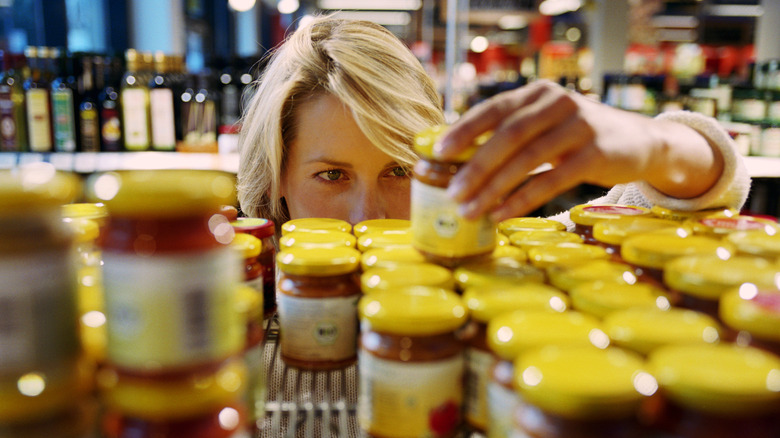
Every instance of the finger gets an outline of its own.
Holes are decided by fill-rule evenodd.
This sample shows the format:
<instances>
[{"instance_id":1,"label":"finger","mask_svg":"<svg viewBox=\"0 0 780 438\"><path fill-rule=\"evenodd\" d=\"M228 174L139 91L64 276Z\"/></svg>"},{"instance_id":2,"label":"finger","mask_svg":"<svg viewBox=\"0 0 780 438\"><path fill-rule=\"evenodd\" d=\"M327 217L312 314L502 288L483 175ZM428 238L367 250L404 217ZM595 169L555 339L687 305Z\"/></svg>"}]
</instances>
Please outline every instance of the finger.
<instances>
[{"instance_id":1,"label":"finger","mask_svg":"<svg viewBox=\"0 0 780 438\"><path fill-rule=\"evenodd\" d=\"M491 219L497 222L513 217L522 217L545 204L555 197L583 182L587 175L588 169L595 162L594 149L589 147L580 150L568 157L552 170L535 176L511 195L499 206L490 213Z\"/></svg>"},{"instance_id":2,"label":"finger","mask_svg":"<svg viewBox=\"0 0 780 438\"><path fill-rule=\"evenodd\" d=\"M516 111L503 122L493 135L459 171L451 182L448 193L454 200L461 202L474 196L476 191L480 190L497 171L515 155L522 154L527 147L538 139L550 133L554 135L568 127L567 122L577 110L577 104L569 95L561 93L547 95ZM536 160L528 171L542 163ZM525 172L519 176L525 176Z\"/></svg>"},{"instance_id":3,"label":"finger","mask_svg":"<svg viewBox=\"0 0 780 438\"><path fill-rule=\"evenodd\" d=\"M474 107L465 113L456 123L451 126L434 147L434 152L443 160L454 157L468 148L480 134L495 129L505 118L518 109L537 99L545 92L544 81L539 81L509 92L499 94Z\"/></svg>"}]
</instances>

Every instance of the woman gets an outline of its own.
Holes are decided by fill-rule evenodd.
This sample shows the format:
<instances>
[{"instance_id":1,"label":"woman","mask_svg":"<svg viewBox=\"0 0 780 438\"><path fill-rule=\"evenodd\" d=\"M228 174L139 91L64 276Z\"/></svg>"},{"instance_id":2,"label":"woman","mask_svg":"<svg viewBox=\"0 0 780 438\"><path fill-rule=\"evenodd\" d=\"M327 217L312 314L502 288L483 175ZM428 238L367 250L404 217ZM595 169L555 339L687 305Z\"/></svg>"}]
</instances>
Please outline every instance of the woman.
<instances>
[{"instance_id":1,"label":"woman","mask_svg":"<svg viewBox=\"0 0 780 438\"><path fill-rule=\"evenodd\" d=\"M371 218L409 218L409 170L416 159L411 147L413 135L424 128L444 121L434 83L402 42L377 24L320 17L298 30L273 54L243 119L238 180L239 201L245 215L270 218L277 223L300 217L333 217L354 223ZM611 108L542 80L522 88L496 96L465 114L446 134L437 147L443 158L456 154L482 132L494 130L493 136L453 180L448 193L462 204L461 212L469 218L490 212L495 220L525 215L563 191L585 182L614 188L597 201L688 210L722 207L740 208L747 198L750 180L730 138L713 119L685 112L660 115L655 119ZM553 163L554 170L529 178L527 173L544 163ZM573 227L565 213L558 218Z\"/></svg>"}]
</instances>

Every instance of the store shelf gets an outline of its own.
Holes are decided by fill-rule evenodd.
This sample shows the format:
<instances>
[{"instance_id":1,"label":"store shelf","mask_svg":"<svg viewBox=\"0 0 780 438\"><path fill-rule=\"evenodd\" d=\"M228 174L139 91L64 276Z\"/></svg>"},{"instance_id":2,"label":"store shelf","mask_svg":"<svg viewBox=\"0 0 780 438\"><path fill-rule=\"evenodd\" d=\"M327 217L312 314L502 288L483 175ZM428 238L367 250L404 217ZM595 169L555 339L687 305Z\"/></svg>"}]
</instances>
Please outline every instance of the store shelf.
<instances>
[{"instance_id":1,"label":"store shelf","mask_svg":"<svg viewBox=\"0 0 780 438\"><path fill-rule=\"evenodd\" d=\"M780 158L760 157L745 157L744 156L749 175L753 178L780 178Z\"/></svg>"},{"instance_id":2,"label":"store shelf","mask_svg":"<svg viewBox=\"0 0 780 438\"><path fill-rule=\"evenodd\" d=\"M30 163L41 162L51 163L56 169L64 171L72 171L85 174L97 172L121 170L191 169L196 170L216 170L233 173L238 173L238 153L217 154L213 153L147 152L107 152L93 153L89 152L71 153L35 153L29 152L21 153L5 152L0 154L0 169L9 169Z\"/></svg>"}]
</instances>

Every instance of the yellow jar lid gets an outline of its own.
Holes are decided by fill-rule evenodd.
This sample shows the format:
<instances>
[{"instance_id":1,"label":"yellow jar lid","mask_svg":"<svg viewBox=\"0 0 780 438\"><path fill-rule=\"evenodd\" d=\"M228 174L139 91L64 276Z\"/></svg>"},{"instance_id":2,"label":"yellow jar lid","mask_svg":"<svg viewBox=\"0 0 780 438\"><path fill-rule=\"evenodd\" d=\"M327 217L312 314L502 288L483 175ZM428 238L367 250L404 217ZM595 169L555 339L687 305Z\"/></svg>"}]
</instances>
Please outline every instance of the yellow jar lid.
<instances>
[{"instance_id":1,"label":"yellow jar lid","mask_svg":"<svg viewBox=\"0 0 780 438\"><path fill-rule=\"evenodd\" d=\"M240 254L245 259L254 258L258 257L262 249L262 241L256 237L245 233L236 233L231 241L230 246Z\"/></svg>"},{"instance_id":2,"label":"yellow jar lid","mask_svg":"<svg viewBox=\"0 0 780 438\"><path fill-rule=\"evenodd\" d=\"M351 233L353 227L347 222L342 220L329 218L302 218L290 220L284 223L281 228L283 234L295 231L340 231L348 233Z\"/></svg>"},{"instance_id":3,"label":"yellow jar lid","mask_svg":"<svg viewBox=\"0 0 780 438\"><path fill-rule=\"evenodd\" d=\"M780 232L766 232L770 230L754 230L752 231L738 231L728 234L725 240L734 245L739 253L769 258L780 259Z\"/></svg>"},{"instance_id":4,"label":"yellow jar lid","mask_svg":"<svg viewBox=\"0 0 780 438\"><path fill-rule=\"evenodd\" d=\"M237 311L247 322L252 321L263 321L263 296L262 291L259 291L250 286L244 285L239 285L236 294L236 307Z\"/></svg>"},{"instance_id":5,"label":"yellow jar lid","mask_svg":"<svg viewBox=\"0 0 780 438\"><path fill-rule=\"evenodd\" d=\"M89 198L95 202L103 202L112 216L139 217L177 217L218 212L222 205L232 205L236 203L235 186L235 177L222 172L213 171L169 169L170 170L139 170L112 172L94 175L89 179L88 190Z\"/></svg>"},{"instance_id":6,"label":"yellow jar lid","mask_svg":"<svg viewBox=\"0 0 780 438\"><path fill-rule=\"evenodd\" d=\"M360 252L352 248L345 247L328 249L316 248L290 248L280 251L276 256L276 262L278 267L282 272L294 275L315 276L330 276L346 274L353 272L357 269L360 258Z\"/></svg>"},{"instance_id":7,"label":"yellow jar lid","mask_svg":"<svg viewBox=\"0 0 780 438\"><path fill-rule=\"evenodd\" d=\"M64 218L63 223L71 230L73 238L76 243L81 243L94 242L99 236L99 228L98 224L95 220L83 218Z\"/></svg>"},{"instance_id":8,"label":"yellow jar lid","mask_svg":"<svg viewBox=\"0 0 780 438\"><path fill-rule=\"evenodd\" d=\"M506 234L498 232L496 236L496 245L500 247L501 246L507 246L511 245L511 242L509 238Z\"/></svg>"},{"instance_id":9,"label":"yellow jar lid","mask_svg":"<svg viewBox=\"0 0 780 438\"><path fill-rule=\"evenodd\" d=\"M737 330L743 330L748 332L755 338L776 342L780 342L780 289L776 286L772 288L760 288L750 282L732 289L722 295L720 299L719 314L724 323Z\"/></svg>"},{"instance_id":10,"label":"yellow jar lid","mask_svg":"<svg viewBox=\"0 0 780 438\"><path fill-rule=\"evenodd\" d=\"M416 336L441 334L454 331L463 325L468 317L468 312L460 297L452 291L444 289L424 286L414 286L403 288L375 292L361 298L358 305L358 312L364 329L390 334Z\"/></svg>"},{"instance_id":11,"label":"yellow jar lid","mask_svg":"<svg viewBox=\"0 0 780 438\"><path fill-rule=\"evenodd\" d=\"M518 262L525 263L527 260L527 255L526 251L518 247L507 245L503 246L497 246L494 250L491 256L493 259L508 258L513 259Z\"/></svg>"},{"instance_id":12,"label":"yellow jar lid","mask_svg":"<svg viewBox=\"0 0 780 438\"><path fill-rule=\"evenodd\" d=\"M108 367L97 374L97 381L103 395L103 399L107 406L117 410L126 415L147 420L172 420L193 417L211 412L215 409L240 399L246 387L247 372L245 364L240 360L231 360L214 372L191 374L178 379L152 380L123 375Z\"/></svg>"},{"instance_id":13,"label":"yellow jar lid","mask_svg":"<svg viewBox=\"0 0 780 438\"><path fill-rule=\"evenodd\" d=\"M560 312L567 310L570 304L568 296L553 287L539 283L525 283L512 286L489 286L473 287L466 290L463 295L463 300L468 307L472 319L483 323L487 323L498 315L515 310L546 310Z\"/></svg>"},{"instance_id":14,"label":"yellow jar lid","mask_svg":"<svg viewBox=\"0 0 780 438\"><path fill-rule=\"evenodd\" d=\"M692 221L692 225L694 233L717 238L720 238L737 231L766 230L773 230L774 234L780 231L777 222L762 218L749 216L743 216L740 215L732 217L708 217Z\"/></svg>"},{"instance_id":15,"label":"yellow jar lid","mask_svg":"<svg viewBox=\"0 0 780 438\"><path fill-rule=\"evenodd\" d=\"M487 339L490 349L500 357L506 360L513 360L521 354L534 348L549 345L596 345L600 347L608 346L609 340L606 334L601 330L599 321L595 317L574 311L567 311L562 313L539 310L518 310L500 314L489 321L487 329Z\"/></svg>"},{"instance_id":16,"label":"yellow jar lid","mask_svg":"<svg viewBox=\"0 0 780 438\"><path fill-rule=\"evenodd\" d=\"M426 259L421 253L411 246L399 246L373 249L368 250L361 255L361 266L364 271L374 268L391 268L405 264L410 264L425 263Z\"/></svg>"},{"instance_id":17,"label":"yellow jar lid","mask_svg":"<svg viewBox=\"0 0 780 438\"><path fill-rule=\"evenodd\" d=\"M695 344L706 343L710 344L719 342L720 336L717 321L705 314L687 309L672 308L665 311L661 310L650 310L646 308L631 308L610 313L603 321L604 329L612 341L617 345L646 355L660 347L672 344Z\"/></svg>"},{"instance_id":18,"label":"yellow jar lid","mask_svg":"<svg viewBox=\"0 0 780 438\"><path fill-rule=\"evenodd\" d=\"M547 231L565 231L566 229L565 225L561 222L549 219L534 217L518 217L502 220L497 226L499 231L509 236L515 232L522 231L532 231L536 230Z\"/></svg>"},{"instance_id":19,"label":"yellow jar lid","mask_svg":"<svg viewBox=\"0 0 780 438\"><path fill-rule=\"evenodd\" d=\"M13 170L0 171L0 214L14 213L21 212L27 214L32 209L58 206L72 201L79 195L80 187L78 178L74 175L55 171L54 166L32 166Z\"/></svg>"},{"instance_id":20,"label":"yellow jar lid","mask_svg":"<svg viewBox=\"0 0 780 438\"><path fill-rule=\"evenodd\" d=\"M572 207L569 211L570 213L570 219L576 224L580 225L591 226L600 221L617 219L623 217L631 217L650 216L651 214L649 209L642 207L611 204L592 205L588 204L583 204Z\"/></svg>"},{"instance_id":21,"label":"yellow jar lid","mask_svg":"<svg viewBox=\"0 0 780 438\"><path fill-rule=\"evenodd\" d=\"M358 238L364 234L379 232L391 232L408 230L411 226L411 221L404 219L370 219L357 223L353 228L353 233Z\"/></svg>"},{"instance_id":22,"label":"yellow jar lid","mask_svg":"<svg viewBox=\"0 0 780 438\"><path fill-rule=\"evenodd\" d=\"M664 281L671 289L701 298L711 300L716 300L729 289L746 282L750 282L762 286L774 286L778 272L777 268L765 259L746 256L736 256L724 260L714 255L705 255L703 256L690 256L677 258L667 263L664 270Z\"/></svg>"},{"instance_id":23,"label":"yellow jar lid","mask_svg":"<svg viewBox=\"0 0 780 438\"><path fill-rule=\"evenodd\" d=\"M645 283L628 284L597 281L595 282L582 284L569 291L573 308L598 317L603 318L615 311L637 307L652 310L656 309L667 310L671 306L668 298L662 290Z\"/></svg>"},{"instance_id":24,"label":"yellow jar lid","mask_svg":"<svg viewBox=\"0 0 780 438\"><path fill-rule=\"evenodd\" d=\"M651 212L657 217L680 222L694 219L698 219L706 217L732 217L738 215L738 210L729 208L718 208L705 210L691 211L687 211L673 210L662 207L656 205L656 206L651 207Z\"/></svg>"},{"instance_id":25,"label":"yellow jar lid","mask_svg":"<svg viewBox=\"0 0 780 438\"><path fill-rule=\"evenodd\" d=\"M433 148L436 143L446 131L448 127L445 125L432 126L421 131L415 136L413 146L415 151L425 158L439 159L439 157ZM481 135L475 139L473 146L460 153L455 157L446 159L450 162L460 163L468 161L472 157L476 151L477 147L483 145L492 135L492 131Z\"/></svg>"},{"instance_id":26,"label":"yellow jar lid","mask_svg":"<svg viewBox=\"0 0 780 438\"><path fill-rule=\"evenodd\" d=\"M662 347L652 352L647 363L667 397L681 406L698 412L722 415L751 416L776 410L780 399L780 358L758 349L727 344L717 345L678 345Z\"/></svg>"},{"instance_id":27,"label":"yellow jar lid","mask_svg":"<svg viewBox=\"0 0 780 438\"><path fill-rule=\"evenodd\" d=\"M604 243L612 245L621 245L626 238L636 235L649 232L655 232L671 229L674 233L674 229L682 226L679 222L657 218L640 216L642 217L623 217L613 220L599 222L593 225L593 237L597 240ZM686 229L685 232L690 234L690 229Z\"/></svg>"},{"instance_id":28,"label":"yellow jar lid","mask_svg":"<svg viewBox=\"0 0 780 438\"><path fill-rule=\"evenodd\" d=\"M69 204L62 205L61 210L61 214L63 218L83 218L96 220L100 225L108 219L108 211L103 203L71 203Z\"/></svg>"},{"instance_id":29,"label":"yellow jar lid","mask_svg":"<svg viewBox=\"0 0 780 438\"><path fill-rule=\"evenodd\" d=\"M539 349L520 356L514 363L514 382L524 401L545 411L564 418L589 420L634 417L642 400L657 391L657 384L653 376L646 372L643 360L634 353L617 348L602 349L591 347L565 347L553 346Z\"/></svg>"},{"instance_id":30,"label":"yellow jar lid","mask_svg":"<svg viewBox=\"0 0 780 438\"><path fill-rule=\"evenodd\" d=\"M387 268L373 268L365 271L361 276L361 290L366 294L378 291L418 285L447 289L454 289L454 281L452 272L445 268L431 263L417 263L413 264L403 264Z\"/></svg>"},{"instance_id":31,"label":"yellow jar lid","mask_svg":"<svg viewBox=\"0 0 780 438\"><path fill-rule=\"evenodd\" d=\"M363 234L357 241L358 250L367 251L371 249L405 246L412 247L412 234L410 230L402 230L404 231L386 232L387 233L378 232Z\"/></svg>"},{"instance_id":32,"label":"yellow jar lid","mask_svg":"<svg viewBox=\"0 0 780 438\"><path fill-rule=\"evenodd\" d=\"M540 270L534 267L516 259L509 257L502 257L500 258L489 258L482 260L465 264L456 268L453 274L459 288L462 290L473 287L477 287L493 285L516 285L520 283L531 282L541 283L545 281L544 273Z\"/></svg>"},{"instance_id":33,"label":"yellow jar lid","mask_svg":"<svg viewBox=\"0 0 780 438\"><path fill-rule=\"evenodd\" d=\"M535 266L544 269L558 265L571 266L598 259L606 259L610 257L609 253L602 247L580 243L560 243L558 244L533 248L528 251L528 257L530 262Z\"/></svg>"},{"instance_id":34,"label":"yellow jar lid","mask_svg":"<svg viewBox=\"0 0 780 438\"><path fill-rule=\"evenodd\" d=\"M649 233L631 237L625 240L621 248L621 257L628 263L643 267L659 269L663 269L665 264L675 258L691 255L716 255L722 258L728 258L734 252L731 244L703 236L683 236L661 233Z\"/></svg>"},{"instance_id":35,"label":"yellow jar lid","mask_svg":"<svg viewBox=\"0 0 780 438\"><path fill-rule=\"evenodd\" d=\"M564 291L569 291L579 285L596 281L600 281L616 283L634 284L637 280L632 268L628 265L608 260L599 260L587 261L582 264L571 266L553 266L546 270L550 284Z\"/></svg>"},{"instance_id":36,"label":"yellow jar lid","mask_svg":"<svg viewBox=\"0 0 780 438\"><path fill-rule=\"evenodd\" d=\"M527 251L532 248L560 243L580 243L584 240L580 236L574 233L563 231L533 230L531 231L520 231L513 233L509 236L511 244Z\"/></svg>"},{"instance_id":37,"label":"yellow jar lid","mask_svg":"<svg viewBox=\"0 0 780 438\"><path fill-rule=\"evenodd\" d=\"M334 248L355 248L357 240L353 234L340 231L320 231L316 232L310 231L295 231L284 234L279 240L279 248L282 250L294 247L303 248L319 248L323 249Z\"/></svg>"}]
</instances>

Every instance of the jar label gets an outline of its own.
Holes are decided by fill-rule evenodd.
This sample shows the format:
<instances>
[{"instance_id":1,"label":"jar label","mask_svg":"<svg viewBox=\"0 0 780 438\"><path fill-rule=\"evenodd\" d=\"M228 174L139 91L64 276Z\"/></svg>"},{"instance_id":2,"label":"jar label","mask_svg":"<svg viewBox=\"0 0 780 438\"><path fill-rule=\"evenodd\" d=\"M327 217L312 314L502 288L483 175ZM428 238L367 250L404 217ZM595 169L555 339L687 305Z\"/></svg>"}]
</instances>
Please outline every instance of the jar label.
<instances>
[{"instance_id":1,"label":"jar label","mask_svg":"<svg viewBox=\"0 0 780 438\"><path fill-rule=\"evenodd\" d=\"M443 360L426 362L405 362L383 359L361 350L359 354L359 378L358 419L363 429L374 435L392 437L406 437L445 436L455 431L460 422L460 408L462 400L462 380L464 369L464 357L459 354Z\"/></svg>"},{"instance_id":2,"label":"jar label","mask_svg":"<svg viewBox=\"0 0 780 438\"><path fill-rule=\"evenodd\" d=\"M700 220L700 223L708 227L713 228L728 229L737 231L748 230L763 229L767 224L747 218L707 218Z\"/></svg>"},{"instance_id":3,"label":"jar label","mask_svg":"<svg viewBox=\"0 0 780 438\"><path fill-rule=\"evenodd\" d=\"M467 420L472 424L485 429L488 423L487 394L487 386L490 370L495 362L494 356L488 352L473 348L468 348L466 354L467 377L466 380L467 385L465 405L465 409Z\"/></svg>"},{"instance_id":4,"label":"jar label","mask_svg":"<svg viewBox=\"0 0 780 438\"><path fill-rule=\"evenodd\" d=\"M104 251L104 277L108 340L108 357L114 364L131 369L159 369L195 365L221 359L240 350L244 345L245 325L235 307L235 295L240 279L240 263L230 249L222 248L205 253L146 257Z\"/></svg>"},{"instance_id":5,"label":"jar label","mask_svg":"<svg viewBox=\"0 0 780 438\"><path fill-rule=\"evenodd\" d=\"M411 225L413 237L413 244L417 249L427 253L447 257L462 257L490 252L495 247L496 235L495 226L486 215L476 220L466 220L457 211L458 204L446 195L446 190L413 180L411 192L412 203L411 208Z\"/></svg>"},{"instance_id":6,"label":"jar label","mask_svg":"<svg viewBox=\"0 0 780 438\"><path fill-rule=\"evenodd\" d=\"M627 216L640 215L645 214L643 210L635 208L628 206L589 206L582 208L584 212L599 214L603 214L622 215Z\"/></svg>"},{"instance_id":7,"label":"jar label","mask_svg":"<svg viewBox=\"0 0 780 438\"><path fill-rule=\"evenodd\" d=\"M357 307L359 295L331 298L302 298L279 293L277 297L280 329L280 343L283 355L295 359L305 361L337 361L353 358L356 353L358 324Z\"/></svg>"},{"instance_id":8,"label":"jar label","mask_svg":"<svg viewBox=\"0 0 780 438\"><path fill-rule=\"evenodd\" d=\"M22 371L58 364L74 358L78 354L79 345L77 328L76 279L68 251L51 251L42 253L26 254L0 258L0 344L0 373Z\"/></svg>"},{"instance_id":9,"label":"jar label","mask_svg":"<svg viewBox=\"0 0 780 438\"><path fill-rule=\"evenodd\" d=\"M771 314L780 315L780 293L772 292L767 292L759 291L758 293L752 300L756 305L764 311Z\"/></svg>"},{"instance_id":10,"label":"jar label","mask_svg":"<svg viewBox=\"0 0 780 438\"><path fill-rule=\"evenodd\" d=\"M501 438L510 437L515 429L514 424L513 414L520 402L520 398L516 392L509 389L496 382L491 381L487 383L488 417L489 421L488 438Z\"/></svg>"}]
</instances>

